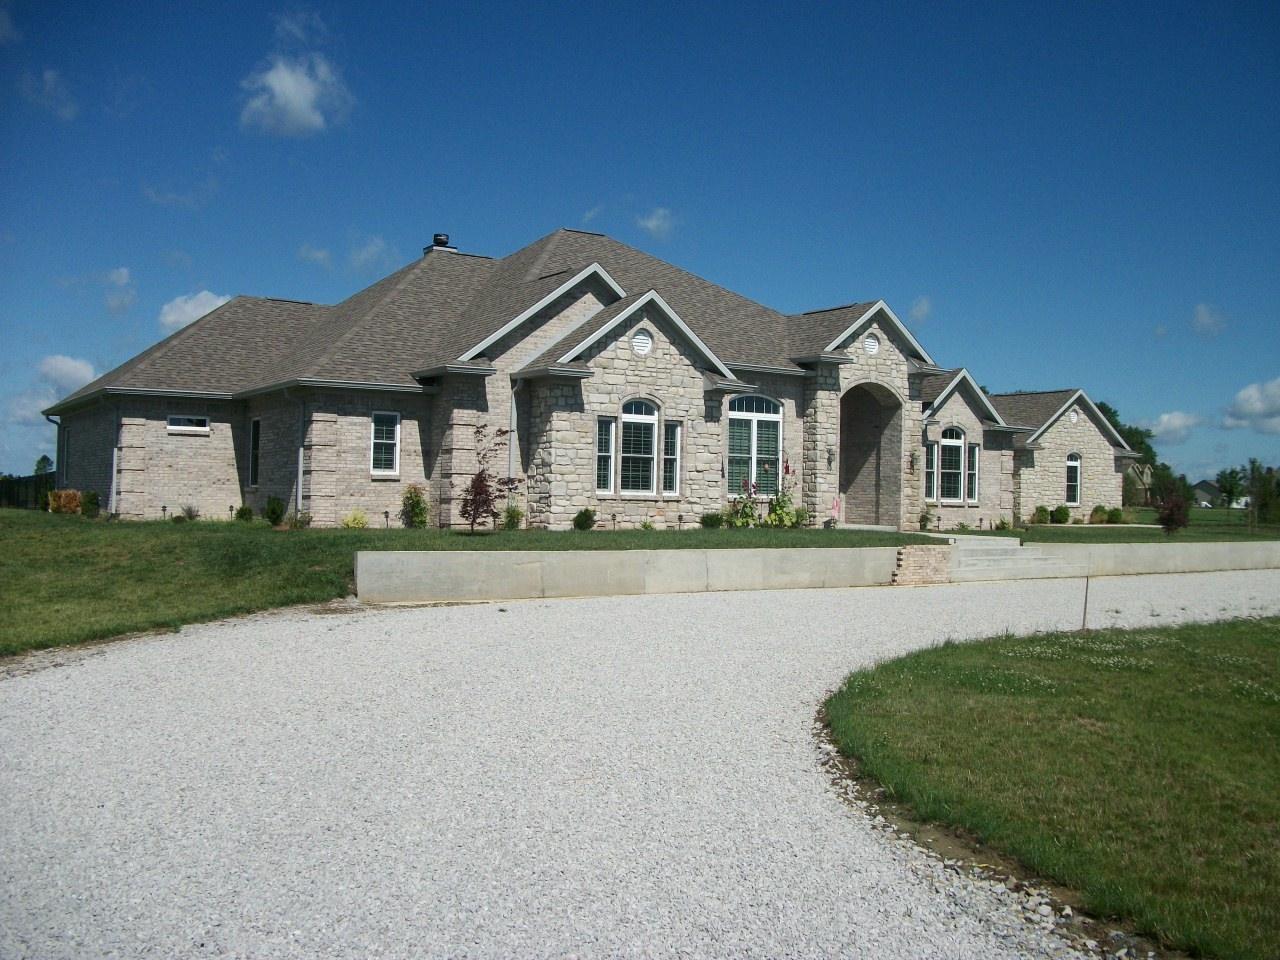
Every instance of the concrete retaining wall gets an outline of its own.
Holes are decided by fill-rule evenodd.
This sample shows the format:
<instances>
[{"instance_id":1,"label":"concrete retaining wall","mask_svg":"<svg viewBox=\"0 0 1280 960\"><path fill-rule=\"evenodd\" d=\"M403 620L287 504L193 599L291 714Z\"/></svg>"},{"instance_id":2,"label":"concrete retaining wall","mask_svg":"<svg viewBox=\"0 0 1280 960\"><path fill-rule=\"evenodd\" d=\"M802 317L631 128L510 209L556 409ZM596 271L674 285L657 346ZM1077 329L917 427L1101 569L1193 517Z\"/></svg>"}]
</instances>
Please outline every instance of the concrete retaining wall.
<instances>
[{"instance_id":1,"label":"concrete retaining wall","mask_svg":"<svg viewBox=\"0 0 1280 960\"><path fill-rule=\"evenodd\" d=\"M356 554L356 590L361 601L372 603L466 601L744 590L851 587L889 584L896 564L897 548L856 548L592 551L361 551Z\"/></svg>"},{"instance_id":2,"label":"concrete retaining wall","mask_svg":"<svg viewBox=\"0 0 1280 960\"><path fill-rule=\"evenodd\" d=\"M1068 544L1035 543L1035 547L1044 555L1084 566L1084 575L1099 576L1280 568L1280 541L1237 541L1232 542L1178 543Z\"/></svg>"}]
</instances>

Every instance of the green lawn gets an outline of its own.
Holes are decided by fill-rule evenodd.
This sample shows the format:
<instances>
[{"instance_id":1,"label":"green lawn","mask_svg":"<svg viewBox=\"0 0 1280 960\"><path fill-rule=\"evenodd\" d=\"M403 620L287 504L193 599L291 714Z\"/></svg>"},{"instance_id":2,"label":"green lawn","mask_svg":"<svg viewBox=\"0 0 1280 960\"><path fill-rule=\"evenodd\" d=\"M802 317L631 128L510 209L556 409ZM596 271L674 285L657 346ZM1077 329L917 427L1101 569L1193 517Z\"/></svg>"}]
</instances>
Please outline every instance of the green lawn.
<instances>
[{"instance_id":1,"label":"green lawn","mask_svg":"<svg viewBox=\"0 0 1280 960\"><path fill-rule=\"evenodd\" d=\"M1280 524L1264 524L1250 529L1245 511L1220 508L1191 508L1188 527L1169 536L1160 528L1126 525L1056 524L1036 524L1020 529L1004 531L965 531L970 534L1018 537L1024 542L1073 542L1096 543L1145 542L1194 542L1280 539ZM1131 511L1137 524L1159 524L1153 508L1138 508Z\"/></svg>"},{"instance_id":2,"label":"green lawn","mask_svg":"<svg viewBox=\"0 0 1280 960\"><path fill-rule=\"evenodd\" d=\"M29 511L0 509L0 655L43 647L88 641L151 628L167 627L291 604L324 601L351 593L356 550L522 550L777 547L865 547L929 541L918 536L868 531L747 529L729 530L548 532L524 531L473 536L437 530L340 530L275 531L263 523L211 522L176 524L171 522L117 523Z\"/></svg>"},{"instance_id":3,"label":"green lawn","mask_svg":"<svg viewBox=\"0 0 1280 960\"><path fill-rule=\"evenodd\" d=\"M1106 631L1002 639L934 648L854 674L825 706L838 748L922 819L962 827L1041 875L1079 891L1088 910L1100 916L1124 916L1167 945L1220 958L1280 958L1280 618L1134 631Z\"/></svg>"}]
</instances>

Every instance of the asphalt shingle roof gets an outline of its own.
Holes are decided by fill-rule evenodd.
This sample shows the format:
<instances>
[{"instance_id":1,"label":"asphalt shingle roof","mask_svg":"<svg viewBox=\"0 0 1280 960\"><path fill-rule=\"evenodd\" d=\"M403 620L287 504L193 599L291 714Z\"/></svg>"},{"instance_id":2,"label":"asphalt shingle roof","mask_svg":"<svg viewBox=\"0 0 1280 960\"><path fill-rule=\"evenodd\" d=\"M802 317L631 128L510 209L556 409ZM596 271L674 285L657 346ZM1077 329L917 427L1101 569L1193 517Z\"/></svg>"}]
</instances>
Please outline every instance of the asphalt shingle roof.
<instances>
[{"instance_id":1,"label":"asphalt shingle roof","mask_svg":"<svg viewBox=\"0 0 1280 960\"><path fill-rule=\"evenodd\" d=\"M939 373L926 375L921 379L920 388L921 394L920 399L925 406L932 404L951 383L960 372L961 368L957 368Z\"/></svg>"},{"instance_id":2,"label":"asphalt shingle roof","mask_svg":"<svg viewBox=\"0 0 1280 960\"><path fill-rule=\"evenodd\" d=\"M1004 420L1011 426L1026 427L1036 431L1046 424L1067 402L1078 391L1075 389L1053 391L992 394L988 398Z\"/></svg>"}]
</instances>

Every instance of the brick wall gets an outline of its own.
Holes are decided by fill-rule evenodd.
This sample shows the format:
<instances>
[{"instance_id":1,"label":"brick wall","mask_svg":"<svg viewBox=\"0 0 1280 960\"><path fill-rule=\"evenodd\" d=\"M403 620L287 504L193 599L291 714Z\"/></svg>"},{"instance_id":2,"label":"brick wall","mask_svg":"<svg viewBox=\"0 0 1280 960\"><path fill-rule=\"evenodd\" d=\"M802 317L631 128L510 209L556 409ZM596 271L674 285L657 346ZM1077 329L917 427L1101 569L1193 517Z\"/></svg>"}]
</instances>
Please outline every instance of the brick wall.
<instances>
[{"instance_id":1,"label":"brick wall","mask_svg":"<svg viewBox=\"0 0 1280 960\"><path fill-rule=\"evenodd\" d=\"M917 585L946 583L950 581L950 563L952 546L948 545L912 545L898 548L897 563L892 580L892 585Z\"/></svg>"},{"instance_id":2,"label":"brick wall","mask_svg":"<svg viewBox=\"0 0 1280 960\"><path fill-rule=\"evenodd\" d=\"M115 478L112 471L114 449L118 441L118 415L114 404L99 402L91 406L72 412L61 417L59 454L62 459L56 466L58 487L98 492L102 511L108 511Z\"/></svg>"}]
</instances>

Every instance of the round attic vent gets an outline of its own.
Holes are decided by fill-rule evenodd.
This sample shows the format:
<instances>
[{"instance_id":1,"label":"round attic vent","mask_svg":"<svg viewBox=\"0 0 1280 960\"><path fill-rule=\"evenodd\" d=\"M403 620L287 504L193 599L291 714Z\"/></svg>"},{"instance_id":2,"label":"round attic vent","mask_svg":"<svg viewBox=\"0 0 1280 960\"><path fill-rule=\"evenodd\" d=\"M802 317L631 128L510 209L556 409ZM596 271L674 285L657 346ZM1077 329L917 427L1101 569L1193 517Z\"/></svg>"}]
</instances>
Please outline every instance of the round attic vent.
<instances>
[{"instance_id":1,"label":"round attic vent","mask_svg":"<svg viewBox=\"0 0 1280 960\"><path fill-rule=\"evenodd\" d=\"M1079 415L1077 409L1072 409L1069 413L1069 418L1070 422L1074 424L1078 421Z\"/></svg>"},{"instance_id":2,"label":"round attic vent","mask_svg":"<svg viewBox=\"0 0 1280 960\"><path fill-rule=\"evenodd\" d=\"M880 347L880 339L874 334L868 334L864 339L863 344L865 352L869 355L875 355L878 351Z\"/></svg>"},{"instance_id":3,"label":"round attic vent","mask_svg":"<svg viewBox=\"0 0 1280 960\"><path fill-rule=\"evenodd\" d=\"M642 356L647 355L651 350L653 346L653 338L651 333L644 329L640 329L633 334L631 340L631 345L635 354Z\"/></svg>"}]
</instances>

